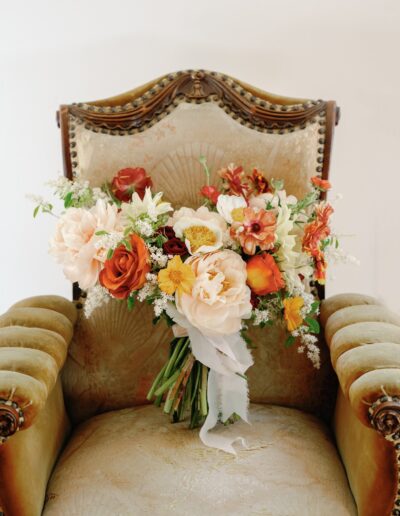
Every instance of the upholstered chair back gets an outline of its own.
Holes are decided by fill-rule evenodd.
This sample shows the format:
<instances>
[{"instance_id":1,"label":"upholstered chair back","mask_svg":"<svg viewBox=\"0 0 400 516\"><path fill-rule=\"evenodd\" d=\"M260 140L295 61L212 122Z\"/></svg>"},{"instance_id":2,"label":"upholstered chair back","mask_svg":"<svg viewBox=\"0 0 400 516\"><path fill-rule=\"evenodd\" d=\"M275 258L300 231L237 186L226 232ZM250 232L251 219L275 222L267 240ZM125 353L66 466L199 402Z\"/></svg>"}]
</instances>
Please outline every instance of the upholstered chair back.
<instances>
[{"instance_id":1,"label":"upholstered chair back","mask_svg":"<svg viewBox=\"0 0 400 516\"><path fill-rule=\"evenodd\" d=\"M92 186L100 186L124 167L144 167L152 177L155 191L164 191L164 198L178 207L183 205L197 207L202 202L198 192L206 179L198 158L204 155L216 181L215 171L233 162L250 170L255 167L264 171L266 178L283 178L287 192L302 197L310 187L310 178L315 175L327 177L333 128L337 117L336 103L278 97L253 88L227 76L212 72L188 71L168 75L130 92L105 100L61 106L58 116L62 133L65 170L68 177L88 180ZM97 309L89 320L81 315L63 374L64 390L67 406L73 420L78 421L103 411L146 403L146 395L153 378L167 356L171 332L162 324L153 327L152 307L138 304L132 312L127 311L125 303L115 301ZM284 347L285 333L283 327L252 331L255 363L249 372L250 397L253 401L282 404L321 414L329 404L334 386L325 346L321 345L322 365L320 371L316 371L306 356ZM85 293L75 287L75 298L79 308L85 301Z\"/></svg>"}]
</instances>

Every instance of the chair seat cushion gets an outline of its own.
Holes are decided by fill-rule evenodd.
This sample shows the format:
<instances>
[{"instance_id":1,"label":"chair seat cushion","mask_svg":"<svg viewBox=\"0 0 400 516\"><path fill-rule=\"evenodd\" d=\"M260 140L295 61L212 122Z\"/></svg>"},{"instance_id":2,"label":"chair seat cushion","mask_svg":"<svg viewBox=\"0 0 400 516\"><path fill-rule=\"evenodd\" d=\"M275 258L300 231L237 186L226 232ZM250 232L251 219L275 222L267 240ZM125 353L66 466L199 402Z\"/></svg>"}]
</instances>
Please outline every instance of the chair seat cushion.
<instances>
[{"instance_id":1,"label":"chair seat cushion","mask_svg":"<svg viewBox=\"0 0 400 516\"><path fill-rule=\"evenodd\" d=\"M315 417L294 409L268 405L251 405L251 425L240 422L225 430L247 436L248 449L238 451L237 457L204 446L199 439L198 431L189 430L185 423L171 424L161 410L153 406L143 406L106 413L92 418L76 428L57 465L49 484L44 516L63 516L190 515L212 515L331 516L348 516L357 514L344 470L328 429Z\"/></svg>"}]
</instances>

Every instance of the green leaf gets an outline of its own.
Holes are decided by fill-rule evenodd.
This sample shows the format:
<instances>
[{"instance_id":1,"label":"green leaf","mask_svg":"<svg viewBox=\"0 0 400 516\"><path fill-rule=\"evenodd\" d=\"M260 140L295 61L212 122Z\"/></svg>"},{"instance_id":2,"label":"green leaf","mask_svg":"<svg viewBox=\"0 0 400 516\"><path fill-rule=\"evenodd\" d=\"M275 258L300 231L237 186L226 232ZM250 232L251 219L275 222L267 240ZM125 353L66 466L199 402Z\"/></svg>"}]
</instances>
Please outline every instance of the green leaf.
<instances>
[{"instance_id":1,"label":"green leaf","mask_svg":"<svg viewBox=\"0 0 400 516\"><path fill-rule=\"evenodd\" d=\"M33 216L35 219L38 214L40 207L40 205L39 205L34 209L33 214Z\"/></svg>"},{"instance_id":2,"label":"green leaf","mask_svg":"<svg viewBox=\"0 0 400 516\"><path fill-rule=\"evenodd\" d=\"M106 259L108 260L112 258L114 251L114 249L110 248L107 253Z\"/></svg>"},{"instance_id":3,"label":"green leaf","mask_svg":"<svg viewBox=\"0 0 400 516\"><path fill-rule=\"evenodd\" d=\"M285 347L288 348L292 346L295 342L296 338L293 335L289 335L286 340L284 344Z\"/></svg>"},{"instance_id":4,"label":"green leaf","mask_svg":"<svg viewBox=\"0 0 400 516\"><path fill-rule=\"evenodd\" d=\"M122 243L126 248L128 251L132 251L132 246L129 240L125 239L124 240L123 238Z\"/></svg>"},{"instance_id":5,"label":"green leaf","mask_svg":"<svg viewBox=\"0 0 400 516\"><path fill-rule=\"evenodd\" d=\"M314 301L311 305L310 315L311 314L312 314L316 312L320 304L320 302L318 301Z\"/></svg>"},{"instance_id":6,"label":"green leaf","mask_svg":"<svg viewBox=\"0 0 400 516\"><path fill-rule=\"evenodd\" d=\"M317 335L320 331L320 326L318 321L317 320L310 317L306 317L305 320L305 321L309 327L311 333L316 333Z\"/></svg>"},{"instance_id":7,"label":"green leaf","mask_svg":"<svg viewBox=\"0 0 400 516\"><path fill-rule=\"evenodd\" d=\"M135 304L135 299L134 295L130 295L127 299L127 304L129 312L130 311L132 310Z\"/></svg>"},{"instance_id":8,"label":"green leaf","mask_svg":"<svg viewBox=\"0 0 400 516\"><path fill-rule=\"evenodd\" d=\"M102 230L95 232L95 235L98 236L108 235L109 234L108 232L104 230Z\"/></svg>"},{"instance_id":9,"label":"green leaf","mask_svg":"<svg viewBox=\"0 0 400 516\"><path fill-rule=\"evenodd\" d=\"M64 199L64 207L67 208L71 206L73 201L73 192L68 192Z\"/></svg>"}]
</instances>

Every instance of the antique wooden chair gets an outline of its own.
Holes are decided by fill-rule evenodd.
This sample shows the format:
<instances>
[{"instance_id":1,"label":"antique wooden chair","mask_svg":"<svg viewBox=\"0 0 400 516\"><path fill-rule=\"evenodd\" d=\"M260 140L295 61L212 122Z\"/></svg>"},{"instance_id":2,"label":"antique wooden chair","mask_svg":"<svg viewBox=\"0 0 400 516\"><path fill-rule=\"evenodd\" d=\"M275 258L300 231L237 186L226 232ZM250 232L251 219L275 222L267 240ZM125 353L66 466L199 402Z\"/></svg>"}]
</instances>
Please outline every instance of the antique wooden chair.
<instances>
[{"instance_id":1,"label":"antique wooden chair","mask_svg":"<svg viewBox=\"0 0 400 516\"><path fill-rule=\"evenodd\" d=\"M57 296L40 296L19 301L0 317L0 482L0 505L6 516L119 515L235 515L382 516L400 513L399 478L400 442L400 318L368 296L350 294L335 296L322 303L321 316L326 342L321 339L322 369L315 371L307 357L283 346L283 331L278 328L255 332L255 365L249 373L252 425L244 428L251 447L234 457L203 446L196 431L188 430L184 423L172 425L162 411L145 402L147 391L168 350L169 330L161 325L153 326L151 307L141 305L130 314L122 303L112 302L96 311L89 320L80 315L86 294L74 286L74 303ZM260 167L270 177L284 178L287 190L299 196L308 190L310 177L317 174L327 178L333 133L339 112L334 103L281 97L266 93L223 74L201 71L186 71L167 75L125 94L104 100L61 106L57 119L61 128L66 176L79 176L98 186L126 166L144 166L153 178L155 189L176 205L199 205L198 192L204 180L198 158L205 155L212 171L231 162Z\"/></svg>"}]
</instances>

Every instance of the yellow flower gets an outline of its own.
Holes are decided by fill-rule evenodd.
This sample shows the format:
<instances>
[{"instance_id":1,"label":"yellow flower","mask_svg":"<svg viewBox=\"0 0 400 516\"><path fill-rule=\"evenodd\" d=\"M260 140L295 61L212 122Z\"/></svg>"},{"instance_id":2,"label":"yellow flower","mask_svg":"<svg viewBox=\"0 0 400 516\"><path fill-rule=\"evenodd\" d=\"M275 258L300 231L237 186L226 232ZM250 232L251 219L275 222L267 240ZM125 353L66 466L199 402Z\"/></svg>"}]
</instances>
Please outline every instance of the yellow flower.
<instances>
[{"instance_id":1,"label":"yellow flower","mask_svg":"<svg viewBox=\"0 0 400 516\"><path fill-rule=\"evenodd\" d=\"M302 324L303 320L300 311L304 304L304 299L301 297L294 297L292 298L287 298L283 300L284 308L284 318L286 322L289 333L298 328Z\"/></svg>"},{"instance_id":2,"label":"yellow flower","mask_svg":"<svg viewBox=\"0 0 400 516\"><path fill-rule=\"evenodd\" d=\"M161 290L167 294L171 295L178 291L178 293L185 293L190 294L195 278L195 274L190 266L183 263L180 256L176 255L168 263L167 267L159 271L158 276L158 283Z\"/></svg>"}]
</instances>

